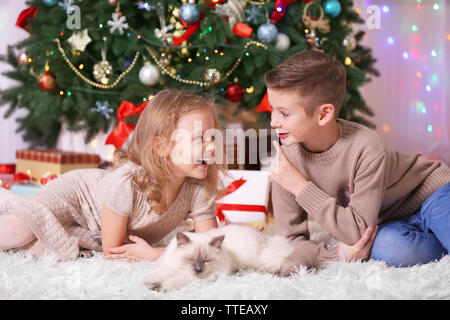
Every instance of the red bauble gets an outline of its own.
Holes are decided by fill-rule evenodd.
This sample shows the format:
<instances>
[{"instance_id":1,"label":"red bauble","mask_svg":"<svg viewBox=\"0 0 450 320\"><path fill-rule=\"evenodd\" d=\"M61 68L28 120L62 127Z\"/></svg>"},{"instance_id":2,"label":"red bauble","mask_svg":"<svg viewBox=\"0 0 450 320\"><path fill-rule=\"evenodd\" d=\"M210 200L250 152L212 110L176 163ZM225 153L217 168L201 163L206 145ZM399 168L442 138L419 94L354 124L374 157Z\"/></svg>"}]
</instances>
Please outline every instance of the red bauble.
<instances>
[{"instance_id":1,"label":"red bauble","mask_svg":"<svg viewBox=\"0 0 450 320\"><path fill-rule=\"evenodd\" d=\"M229 100L235 102L240 101L242 97L243 90L240 86L239 84L235 83L230 85L225 89L225 97Z\"/></svg>"},{"instance_id":2,"label":"red bauble","mask_svg":"<svg viewBox=\"0 0 450 320\"><path fill-rule=\"evenodd\" d=\"M38 80L39 86L40 86L42 90L47 91L53 90L56 86L56 78L54 74L48 71L44 71L43 73L39 75Z\"/></svg>"}]
</instances>

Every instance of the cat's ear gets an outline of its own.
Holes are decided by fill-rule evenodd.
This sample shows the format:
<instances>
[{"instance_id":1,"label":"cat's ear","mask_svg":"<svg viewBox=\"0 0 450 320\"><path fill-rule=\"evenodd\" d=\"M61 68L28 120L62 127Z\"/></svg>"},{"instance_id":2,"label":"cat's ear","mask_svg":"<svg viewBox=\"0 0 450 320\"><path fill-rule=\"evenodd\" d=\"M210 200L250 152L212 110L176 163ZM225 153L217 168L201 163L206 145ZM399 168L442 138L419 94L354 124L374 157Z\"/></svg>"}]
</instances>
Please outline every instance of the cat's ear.
<instances>
[{"instance_id":1,"label":"cat's ear","mask_svg":"<svg viewBox=\"0 0 450 320\"><path fill-rule=\"evenodd\" d=\"M180 246L181 246L190 242L190 239L184 234L180 232L178 232L176 236L177 240L177 245Z\"/></svg>"},{"instance_id":2,"label":"cat's ear","mask_svg":"<svg viewBox=\"0 0 450 320\"><path fill-rule=\"evenodd\" d=\"M219 249L221 248L225 237L225 235L220 235L222 236L218 236L212 239L209 244L210 245Z\"/></svg>"}]
</instances>

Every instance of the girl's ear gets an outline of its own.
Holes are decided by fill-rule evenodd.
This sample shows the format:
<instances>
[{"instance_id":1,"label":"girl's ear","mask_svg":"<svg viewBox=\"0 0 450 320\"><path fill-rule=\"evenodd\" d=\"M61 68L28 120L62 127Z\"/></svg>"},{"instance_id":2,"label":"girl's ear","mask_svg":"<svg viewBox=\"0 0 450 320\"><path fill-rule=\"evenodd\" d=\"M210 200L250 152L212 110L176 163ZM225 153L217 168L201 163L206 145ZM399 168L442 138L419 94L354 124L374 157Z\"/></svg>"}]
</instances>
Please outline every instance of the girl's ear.
<instances>
[{"instance_id":1,"label":"girl's ear","mask_svg":"<svg viewBox=\"0 0 450 320\"><path fill-rule=\"evenodd\" d=\"M167 144L164 141L164 139L158 136L153 136L151 142L152 146L152 150L162 157L167 157L169 153Z\"/></svg>"}]
</instances>

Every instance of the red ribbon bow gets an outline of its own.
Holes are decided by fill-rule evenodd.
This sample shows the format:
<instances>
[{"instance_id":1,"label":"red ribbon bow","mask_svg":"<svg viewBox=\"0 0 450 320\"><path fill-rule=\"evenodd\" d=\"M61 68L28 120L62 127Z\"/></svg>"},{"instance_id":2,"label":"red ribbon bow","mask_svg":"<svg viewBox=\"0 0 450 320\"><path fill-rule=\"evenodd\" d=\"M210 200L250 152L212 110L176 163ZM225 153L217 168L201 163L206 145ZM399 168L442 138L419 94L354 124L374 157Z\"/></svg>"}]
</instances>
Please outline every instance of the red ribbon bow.
<instances>
[{"instance_id":1,"label":"red ribbon bow","mask_svg":"<svg viewBox=\"0 0 450 320\"><path fill-rule=\"evenodd\" d=\"M119 107L117 114L117 119L119 122L112 132L107 137L105 144L113 144L117 148L121 148L123 144L124 144L135 127L135 125L126 123L124 119L130 116L137 114L141 115L146 106L148 101L143 102L140 106L137 106L132 103L127 101L123 101Z\"/></svg>"},{"instance_id":2,"label":"red ribbon bow","mask_svg":"<svg viewBox=\"0 0 450 320\"><path fill-rule=\"evenodd\" d=\"M16 22L16 26L17 26L23 29L28 32L30 32L27 28L29 24L29 20L33 19L39 10L40 9L35 7L31 7L22 11L19 15Z\"/></svg>"},{"instance_id":3,"label":"red ribbon bow","mask_svg":"<svg viewBox=\"0 0 450 320\"><path fill-rule=\"evenodd\" d=\"M188 27L184 34L180 37L173 37L172 40L174 46L178 46L188 39L193 34L200 28L200 24L205 15L204 14L202 11L200 17L196 23L190 24L186 23L184 20L180 19L180 20L182 24L185 28Z\"/></svg>"},{"instance_id":4,"label":"red ribbon bow","mask_svg":"<svg viewBox=\"0 0 450 320\"><path fill-rule=\"evenodd\" d=\"M268 96L267 91L264 96L256 110L258 112L266 112L266 111L271 113L272 111L272 107L269 102L268 100Z\"/></svg>"},{"instance_id":5,"label":"red ribbon bow","mask_svg":"<svg viewBox=\"0 0 450 320\"><path fill-rule=\"evenodd\" d=\"M236 204L216 203L216 214L220 222L225 222L225 217L222 211L225 210L241 211L260 212L264 212L266 215L266 207L262 205L254 205ZM229 184L226 189L221 191L217 194L216 201L233 192L243 185L246 181L242 177L238 180L236 180Z\"/></svg>"}]
</instances>

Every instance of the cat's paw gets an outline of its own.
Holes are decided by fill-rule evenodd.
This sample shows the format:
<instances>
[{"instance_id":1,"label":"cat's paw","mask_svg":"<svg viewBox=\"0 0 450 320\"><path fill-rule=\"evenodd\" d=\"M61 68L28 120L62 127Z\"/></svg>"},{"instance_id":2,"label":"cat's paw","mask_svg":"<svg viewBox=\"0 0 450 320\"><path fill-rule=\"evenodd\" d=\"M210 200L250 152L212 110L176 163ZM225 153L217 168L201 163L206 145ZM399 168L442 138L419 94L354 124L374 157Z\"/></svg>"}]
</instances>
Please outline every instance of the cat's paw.
<instances>
[{"instance_id":1,"label":"cat's paw","mask_svg":"<svg viewBox=\"0 0 450 320\"><path fill-rule=\"evenodd\" d=\"M145 284L149 290L157 291L161 291L162 290L162 286L161 282L156 282L149 281L145 282Z\"/></svg>"}]
</instances>

